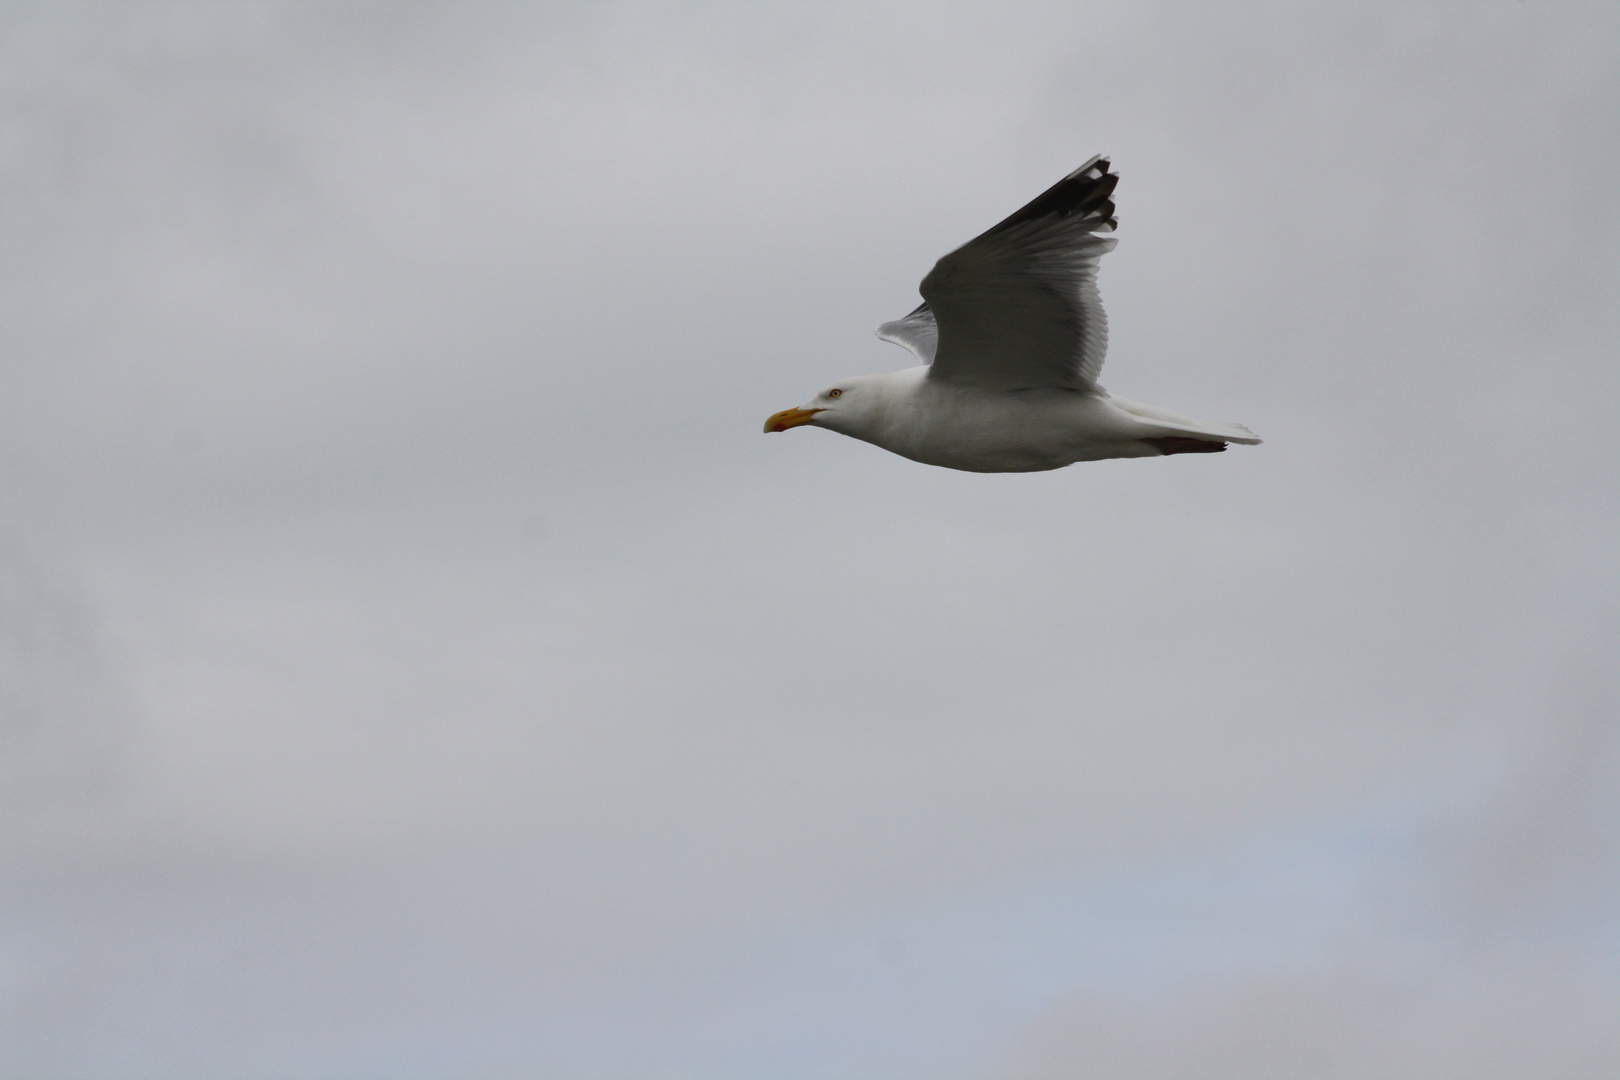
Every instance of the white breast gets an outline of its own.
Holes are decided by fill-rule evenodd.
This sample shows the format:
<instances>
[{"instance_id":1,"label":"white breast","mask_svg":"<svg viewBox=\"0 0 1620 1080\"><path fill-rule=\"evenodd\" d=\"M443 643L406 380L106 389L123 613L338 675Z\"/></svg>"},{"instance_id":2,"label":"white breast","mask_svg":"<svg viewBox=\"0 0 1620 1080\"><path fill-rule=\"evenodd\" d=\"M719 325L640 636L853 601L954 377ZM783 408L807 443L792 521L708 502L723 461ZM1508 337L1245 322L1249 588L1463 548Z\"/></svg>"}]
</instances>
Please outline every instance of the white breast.
<instances>
[{"instance_id":1,"label":"white breast","mask_svg":"<svg viewBox=\"0 0 1620 1080\"><path fill-rule=\"evenodd\" d=\"M1048 388L1010 391L957 385L926 378L927 368L914 368L894 375L907 377L893 380L888 406L871 430L847 432L912 460L961 470L983 472L1014 472L1052 470L1078 461L1108 457L1147 456L1156 452L1134 442L1144 435L1141 422L1113 406L1102 393Z\"/></svg>"}]
</instances>

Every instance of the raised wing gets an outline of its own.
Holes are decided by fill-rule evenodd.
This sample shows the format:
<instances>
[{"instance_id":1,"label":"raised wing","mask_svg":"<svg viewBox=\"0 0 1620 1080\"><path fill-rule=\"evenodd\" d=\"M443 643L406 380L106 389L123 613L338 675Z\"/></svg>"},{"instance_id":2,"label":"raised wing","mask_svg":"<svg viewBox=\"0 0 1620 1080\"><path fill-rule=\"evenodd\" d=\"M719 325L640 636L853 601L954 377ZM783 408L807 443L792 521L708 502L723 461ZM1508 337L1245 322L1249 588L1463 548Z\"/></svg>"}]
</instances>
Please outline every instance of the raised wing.
<instances>
[{"instance_id":1,"label":"raised wing","mask_svg":"<svg viewBox=\"0 0 1620 1080\"><path fill-rule=\"evenodd\" d=\"M931 364L934 360L939 338L939 329L933 314L926 301L902 319L881 324L874 332L880 339L900 345L911 351L922 364Z\"/></svg>"},{"instance_id":2,"label":"raised wing","mask_svg":"<svg viewBox=\"0 0 1620 1080\"><path fill-rule=\"evenodd\" d=\"M879 335L897 340L883 331L909 323L923 312L937 323L931 377L952 382L1008 389L1043 387L1092 388L1101 369L1107 345L1106 319L1095 284L1097 259L1115 247L1117 240L1095 234L1116 228L1111 195L1118 180L1106 158L1095 157L999 224L942 258L920 285L925 304L905 320L880 327Z\"/></svg>"}]
</instances>

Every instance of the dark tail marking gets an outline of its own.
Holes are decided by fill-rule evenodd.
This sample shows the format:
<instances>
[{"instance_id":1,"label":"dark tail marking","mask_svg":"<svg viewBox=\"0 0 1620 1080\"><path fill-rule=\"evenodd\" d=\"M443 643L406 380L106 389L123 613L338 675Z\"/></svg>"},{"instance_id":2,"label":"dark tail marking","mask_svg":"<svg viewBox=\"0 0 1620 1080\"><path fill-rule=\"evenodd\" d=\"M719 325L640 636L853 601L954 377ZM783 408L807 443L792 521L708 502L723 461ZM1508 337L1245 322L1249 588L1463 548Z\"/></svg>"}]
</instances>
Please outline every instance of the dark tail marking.
<instances>
[{"instance_id":1,"label":"dark tail marking","mask_svg":"<svg viewBox=\"0 0 1620 1080\"><path fill-rule=\"evenodd\" d=\"M1186 453L1211 453L1224 451L1227 445L1225 441L1210 440L1184 436L1165 436L1139 440L1152 446L1165 456Z\"/></svg>"}]
</instances>

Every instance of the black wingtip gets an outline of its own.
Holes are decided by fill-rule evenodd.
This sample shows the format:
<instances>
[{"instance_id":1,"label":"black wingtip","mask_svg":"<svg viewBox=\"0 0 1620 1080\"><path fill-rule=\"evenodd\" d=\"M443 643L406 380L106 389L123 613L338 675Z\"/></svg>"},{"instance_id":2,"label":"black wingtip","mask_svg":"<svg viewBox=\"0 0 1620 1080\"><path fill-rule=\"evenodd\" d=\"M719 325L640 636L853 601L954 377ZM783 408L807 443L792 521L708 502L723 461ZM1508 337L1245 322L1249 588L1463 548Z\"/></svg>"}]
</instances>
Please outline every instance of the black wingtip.
<instances>
[{"instance_id":1,"label":"black wingtip","mask_svg":"<svg viewBox=\"0 0 1620 1080\"><path fill-rule=\"evenodd\" d=\"M990 229L983 235L987 236L1037 218L1078 216L1095 219L1094 230L1117 228L1114 203L1110 197L1120 178L1111 171L1111 164L1108 158L1098 155L1065 177L1019 210Z\"/></svg>"}]
</instances>

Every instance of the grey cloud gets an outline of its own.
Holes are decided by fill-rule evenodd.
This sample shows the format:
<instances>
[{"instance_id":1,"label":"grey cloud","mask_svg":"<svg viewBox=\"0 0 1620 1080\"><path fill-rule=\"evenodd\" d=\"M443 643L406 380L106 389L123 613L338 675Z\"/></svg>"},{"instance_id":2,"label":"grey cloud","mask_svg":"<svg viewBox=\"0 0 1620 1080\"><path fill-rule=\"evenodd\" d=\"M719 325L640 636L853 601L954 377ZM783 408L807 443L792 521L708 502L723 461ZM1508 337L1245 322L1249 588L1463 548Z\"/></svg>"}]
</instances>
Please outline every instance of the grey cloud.
<instances>
[{"instance_id":1,"label":"grey cloud","mask_svg":"<svg viewBox=\"0 0 1620 1080\"><path fill-rule=\"evenodd\" d=\"M1498 1055L1497 1031L1524 1035L1503 1077L1595 1061L1614 989L1613 696L1601 659L1613 651L1615 239L1615 20L1598 9L1452 6L1288 8L179 5L5 8L0 483L7 533L5 706L50 736L9 735L2 913L4 1069L23 1075L1063 1075L1087 1046L1124 1076L1312 1067L1329 1075L1457 1076ZM931 261L1099 149L1120 167L1121 244L1101 272L1114 335L1103 383L1124 394L1255 427L1267 445L1214 461L1117 462L1032 478L950 475L809 432L764 441L758 421L831 377L905 362L868 329L907 310Z\"/></svg>"}]
</instances>

